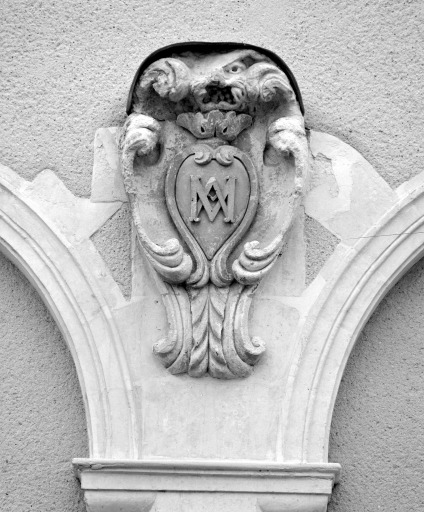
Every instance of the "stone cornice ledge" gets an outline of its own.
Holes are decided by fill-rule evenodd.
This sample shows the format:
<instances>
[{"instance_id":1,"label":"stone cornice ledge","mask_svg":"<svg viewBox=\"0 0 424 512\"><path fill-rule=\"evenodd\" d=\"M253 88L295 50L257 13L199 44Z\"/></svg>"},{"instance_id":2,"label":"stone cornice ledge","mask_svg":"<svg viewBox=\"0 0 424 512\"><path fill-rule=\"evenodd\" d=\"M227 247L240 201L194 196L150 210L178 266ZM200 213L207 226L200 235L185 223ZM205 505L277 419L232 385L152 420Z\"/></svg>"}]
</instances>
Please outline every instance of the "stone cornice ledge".
<instances>
[{"instance_id":1,"label":"stone cornice ledge","mask_svg":"<svg viewBox=\"0 0 424 512\"><path fill-rule=\"evenodd\" d=\"M250 461L174 460L148 460L138 461L128 460L74 459L73 463L84 493L88 512L148 512L188 512L200 510L207 512L220 510L226 512L325 512L334 485L338 480L340 469L339 464L319 463L282 463L263 461L254 462Z\"/></svg>"}]
</instances>

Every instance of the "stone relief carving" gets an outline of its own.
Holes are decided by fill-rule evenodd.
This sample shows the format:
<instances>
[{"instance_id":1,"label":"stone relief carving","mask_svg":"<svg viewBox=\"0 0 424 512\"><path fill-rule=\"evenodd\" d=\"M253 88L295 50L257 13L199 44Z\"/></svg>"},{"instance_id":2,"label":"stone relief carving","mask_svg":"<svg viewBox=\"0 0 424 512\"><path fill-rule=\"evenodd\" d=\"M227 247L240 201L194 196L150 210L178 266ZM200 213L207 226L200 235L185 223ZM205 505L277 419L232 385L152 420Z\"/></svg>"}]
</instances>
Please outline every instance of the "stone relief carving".
<instances>
[{"instance_id":1,"label":"stone relief carving","mask_svg":"<svg viewBox=\"0 0 424 512\"><path fill-rule=\"evenodd\" d=\"M290 228L301 200L308 169L308 145L304 126L302 100L294 77L283 62L253 47L192 44L176 46L161 51L143 63L134 80L128 103L128 115L120 137L121 167L139 244L156 272L168 318L169 330L167 336L156 343L153 350L164 366L173 374L187 373L193 377L209 376L228 379L248 376L265 351L265 340L250 336L248 330L248 314L253 294L261 280L270 270L283 249Z\"/></svg>"},{"instance_id":2,"label":"stone relief carving","mask_svg":"<svg viewBox=\"0 0 424 512\"><path fill-rule=\"evenodd\" d=\"M135 294L127 301L93 242L93 235L118 212L127 199L121 179L114 127L104 127L96 133L92 198L75 197L52 171L44 170L31 183L0 164L0 249L24 272L39 292L62 331L74 359L87 411L90 458L73 460L90 511L140 510L173 511L177 501L188 510L246 510L324 512L341 467L327 462L332 411L343 370L358 334L382 297L424 252L424 172L393 190L356 150L331 135L310 131L307 138L312 161L310 183L303 201L306 215L333 235L338 245L313 280L295 296L288 288L276 299L294 314L278 317L278 336L290 333L291 352L283 355L288 365L278 375L281 359L269 357L252 377L241 386L223 386L209 378L194 386L187 379L173 380L158 366L146 364L137 335L152 326L158 293ZM193 313L202 293L208 308L217 295L224 303L223 321L212 308L205 313L206 357L213 349L210 339L226 347L222 333L235 331L233 315L243 299L245 311L237 310L246 333L248 303L257 283L244 282L236 269L242 262L246 244L259 243L251 252L286 236L304 189L308 166L303 132L301 99L287 69L276 60L272 61L286 76L297 100L278 93L268 104L260 100L254 109L249 102L240 110L198 109L188 92L185 100L167 100L154 92L153 84L143 91L140 83L149 67L165 57L192 64L191 73L201 76L201 63L227 60L235 47L209 55L205 51L172 51L172 56L156 55L141 68L130 97L130 115L122 141L122 159L141 246L151 261L171 318L175 311L175 329L168 337L173 355L180 355L183 345L171 345L185 336L185 369L189 371L194 347ZM223 325L220 339L209 334L210 310ZM236 236L224 267L218 266L217 257ZM297 247L295 271L302 273L302 239ZM229 274L230 284L218 283L217 276ZM242 233L244 220L252 213L250 224ZM208 358L206 371L215 372ZM273 326L263 324L268 336ZM139 275L144 280L146 264ZM167 198L167 187L175 191Z\"/></svg>"}]
</instances>

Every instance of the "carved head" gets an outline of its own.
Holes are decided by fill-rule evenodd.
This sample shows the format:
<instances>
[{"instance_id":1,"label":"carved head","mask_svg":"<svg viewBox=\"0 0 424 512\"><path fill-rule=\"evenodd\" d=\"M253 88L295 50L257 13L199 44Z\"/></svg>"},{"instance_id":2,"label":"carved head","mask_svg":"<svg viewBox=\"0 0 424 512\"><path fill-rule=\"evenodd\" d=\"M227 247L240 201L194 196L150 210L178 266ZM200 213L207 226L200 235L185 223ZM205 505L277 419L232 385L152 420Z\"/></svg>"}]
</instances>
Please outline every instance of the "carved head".
<instances>
[{"instance_id":1,"label":"carved head","mask_svg":"<svg viewBox=\"0 0 424 512\"><path fill-rule=\"evenodd\" d=\"M192 43L184 45L176 45L160 50L151 56L141 65L131 88L127 111L147 114L157 118L172 118L181 113L190 112L231 111L253 115L260 111L270 111L278 105L285 104L288 110L296 110L303 114L303 106L300 92L294 77L284 62L269 51L255 47L232 43L213 44L209 43Z\"/></svg>"}]
</instances>

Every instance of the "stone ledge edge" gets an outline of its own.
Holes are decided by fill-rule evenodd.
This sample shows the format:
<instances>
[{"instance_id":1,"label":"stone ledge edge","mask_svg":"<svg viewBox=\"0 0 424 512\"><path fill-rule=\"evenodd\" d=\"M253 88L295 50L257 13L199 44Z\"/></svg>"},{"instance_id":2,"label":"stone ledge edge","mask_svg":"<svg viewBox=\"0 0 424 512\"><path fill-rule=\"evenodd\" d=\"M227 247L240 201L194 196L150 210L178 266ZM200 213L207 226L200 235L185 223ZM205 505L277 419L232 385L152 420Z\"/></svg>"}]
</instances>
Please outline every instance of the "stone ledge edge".
<instances>
[{"instance_id":1,"label":"stone ledge edge","mask_svg":"<svg viewBox=\"0 0 424 512\"><path fill-rule=\"evenodd\" d=\"M84 490L124 490L157 492L162 491L192 492L271 493L331 494L332 486L339 481L340 465L331 463L283 463L264 461L244 461L186 460L139 460L74 459L73 464L77 476L81 481L81 485Z\"/></svg>"}]
</instances>

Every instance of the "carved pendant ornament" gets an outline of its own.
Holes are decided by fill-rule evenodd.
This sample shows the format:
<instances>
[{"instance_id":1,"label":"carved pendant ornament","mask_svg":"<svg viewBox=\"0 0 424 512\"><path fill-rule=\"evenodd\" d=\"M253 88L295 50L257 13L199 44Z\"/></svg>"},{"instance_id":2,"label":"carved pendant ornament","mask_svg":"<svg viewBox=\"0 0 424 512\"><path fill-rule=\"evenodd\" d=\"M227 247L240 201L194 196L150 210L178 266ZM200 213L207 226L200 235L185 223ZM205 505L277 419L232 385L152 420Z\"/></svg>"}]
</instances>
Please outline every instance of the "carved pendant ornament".
<instances>
[{"instance_id":1,"label":"carved pendant ornament","mask_svg":"<svg viewBox=\"0 0 424 512\"><path fill-rule=\"evenodd\" d=\"M308 169L308 145L304 126L302 101L295 79L283 61L266 50L239 44L190 43L165 48L154 53L139 67L130 92L126 121L120 139L121 165L138 241L158 278L169 323L169 333L155 344L153 351L167 369L173 374L187 373L194 378L208 374L214 378L229 379L248 376L265 351L265 340L249 336L248 315L253 295L259 283L271 269L284 248L290 228L301 200Z\"/></svg>"}]
</instances>

